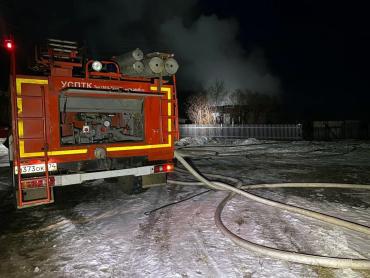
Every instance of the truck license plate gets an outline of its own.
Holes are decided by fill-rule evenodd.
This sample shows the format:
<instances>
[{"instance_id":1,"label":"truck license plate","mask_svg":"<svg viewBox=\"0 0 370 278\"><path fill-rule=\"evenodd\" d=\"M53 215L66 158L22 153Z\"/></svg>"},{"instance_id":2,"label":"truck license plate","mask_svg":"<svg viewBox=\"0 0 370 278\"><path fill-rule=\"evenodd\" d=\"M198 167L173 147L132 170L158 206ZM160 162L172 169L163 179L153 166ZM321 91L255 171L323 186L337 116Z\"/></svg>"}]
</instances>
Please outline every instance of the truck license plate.
<instances>
[{"instance_id":1,"label":"truck license plate","mask_svg":"<svg viewBox=\"0 0 370 278\"><path fill-rule=\"evenodd\" d=\"M23 174L34 173L45 172L45 164L34 164L32 165L21 165L21 173ZM48 163L48 170L51 171L56 171L57 169L57 163ZM17 167L15 167L15 174L17 174Z\"/></svg>"}]
</instances>

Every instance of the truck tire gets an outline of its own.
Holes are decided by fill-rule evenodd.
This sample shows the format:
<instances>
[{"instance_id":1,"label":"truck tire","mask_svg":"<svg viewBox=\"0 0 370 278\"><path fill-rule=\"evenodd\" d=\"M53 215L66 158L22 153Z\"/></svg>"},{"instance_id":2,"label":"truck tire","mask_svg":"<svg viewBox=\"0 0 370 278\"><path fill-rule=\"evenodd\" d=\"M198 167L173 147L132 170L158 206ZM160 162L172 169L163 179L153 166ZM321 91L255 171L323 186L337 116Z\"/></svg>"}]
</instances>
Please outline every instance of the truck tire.
<instances>
[{"instance_id":1,"label":"truck tire","mask_svg":"<svg viewBox=\"0 0 370 278\"><path fill-rule=\"evenodd\" d=\"M118 182L125 193L130 195L134 194L138 194L144 191L142 187L142 181L141 177L131 176L121 176L123 177L118 177Z\"/></svg>"}]
</instances>

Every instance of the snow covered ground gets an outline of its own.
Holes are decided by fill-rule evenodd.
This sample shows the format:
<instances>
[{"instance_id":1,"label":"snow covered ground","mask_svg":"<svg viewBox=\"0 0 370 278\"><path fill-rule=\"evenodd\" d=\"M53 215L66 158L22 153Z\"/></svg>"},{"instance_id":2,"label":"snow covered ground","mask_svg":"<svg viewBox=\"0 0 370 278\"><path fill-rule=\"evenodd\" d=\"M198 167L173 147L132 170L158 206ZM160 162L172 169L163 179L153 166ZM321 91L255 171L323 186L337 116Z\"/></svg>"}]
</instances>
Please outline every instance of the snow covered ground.
<instances>
[{"instance_id":1,"label":"snow covered ground","mask_svg":"<svg viewBox=\"0 0 370 278\"><path fill-rule=\"evenodd\" d=\"M2 144L5 140L0 138L0 167L5 167L9 166L8 155L8 149Z\"/></svg>"},{"instance_id":2,"label":"snow covered ground","mask_svg":"<svg viewBox=\"0 0 370 278\"><path fill-rule=\"evenodd\" d=\"M230 277L370 277L370 271L340 270L290 263L260 256L236 246L219 232L214 223L214 210L227 193L211 191L184 202L161 209L148 215L143 213L161 206L203 192L205 188L194 186L177 186L155 187L137 195L126 195L119 184L98 180L81 185L56 189L56 205L12 212L8 206L10 198L6 170L0 170L0 277ZM194 151L198 153L206 147L208 152L204 156L193 159L193 163L204 173L215 173L239 178L246 184L284 182L333 182L370 184L370 143L353 141L333 142L283 142L259 141L254 139L229 141L205 138L194 139L184 138L178 146L195 146ZM283 249L321 255L370 259L370 237L362 234L252 202L236 196L225 209L223 219L226 225L239 235L254 242ZM254 189L253 193L275 200L319 211L364 225L370 226L370 192L362 190L312 189ZM191 176L183 172L171 173L171 179L192 180ZM218 153L216 157L207 154Z\"/></svg>"}]
</instances>

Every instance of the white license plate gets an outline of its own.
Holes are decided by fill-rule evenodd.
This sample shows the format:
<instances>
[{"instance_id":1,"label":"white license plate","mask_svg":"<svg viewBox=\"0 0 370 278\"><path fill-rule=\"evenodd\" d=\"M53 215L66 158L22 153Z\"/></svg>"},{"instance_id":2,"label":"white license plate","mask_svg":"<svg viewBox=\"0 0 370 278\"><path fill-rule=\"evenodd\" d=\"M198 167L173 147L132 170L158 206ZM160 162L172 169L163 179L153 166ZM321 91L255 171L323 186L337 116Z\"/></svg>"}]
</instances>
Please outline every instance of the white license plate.
<instances>
[{"instance_id":1,"label":"white license plate","mask_svg":"<svg viewBox=\"0 0 370 278\"><path fill-rule=\"evenodd\" d=\"M23 174L34 173L45 172L45 164L33 164L31 165L21 165L21 173ZM51 171L56 171L57 169L57 163L48 163L48 170ZM15 174L17 174L18 173L17 168L16 166L15 168Z\"/></svg>"}]
</instances>

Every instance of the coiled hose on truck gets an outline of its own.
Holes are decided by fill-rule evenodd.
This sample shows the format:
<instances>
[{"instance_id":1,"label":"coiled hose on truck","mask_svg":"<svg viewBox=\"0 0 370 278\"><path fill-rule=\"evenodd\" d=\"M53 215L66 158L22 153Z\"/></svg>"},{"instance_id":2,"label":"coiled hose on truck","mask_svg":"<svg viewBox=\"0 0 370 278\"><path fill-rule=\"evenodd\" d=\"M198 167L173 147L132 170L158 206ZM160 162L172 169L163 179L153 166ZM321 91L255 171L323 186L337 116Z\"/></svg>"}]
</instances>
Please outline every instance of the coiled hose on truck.
<instances>
[{"instance_id":1,"label":"coiled hose on truck","mask_svg":"<svg viewBox=\"0 0 370 278\"><path fill-rule=\"evenodd\" d=\"M222 233L230 239L236 244L248 250L267 256L281 260L311 265L335 268L370 269L370 260L362 259L339 258L305 254L273 248L254 243L238 236L230 231L223 223L221 217L222 211L226 204L236 193L247 198L260 203L306 216L326 222L335 225L343 227L366 234L370 236L370 228L365 226L347 221L331 216L295 206L285 204L260 197L243 190L259 188L281 188L285 187L306 188L335 188L370 189L370 185L323 183L284 183L278 184L240 185L236 187L222 182L212 182L196 171L183 157L195 155L193 154L188 154L185 149L175 151L175 156L182 165L198 180L203 184L212 189L218 190L229 191L228 195L218 206L215 212L215 223ZM194 184L194 182L180 182L180 184ZM235 181L235 178L223 177L227 179Z\"/></svg>"}]
</instances>

